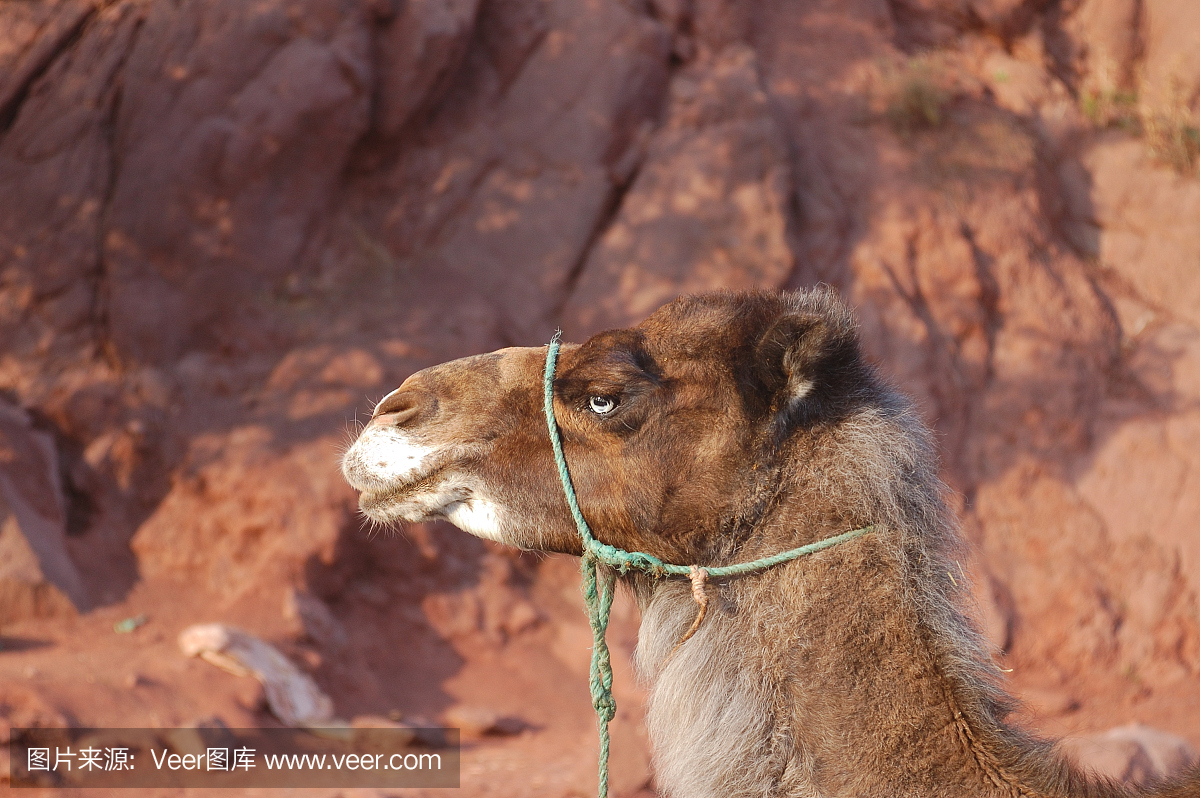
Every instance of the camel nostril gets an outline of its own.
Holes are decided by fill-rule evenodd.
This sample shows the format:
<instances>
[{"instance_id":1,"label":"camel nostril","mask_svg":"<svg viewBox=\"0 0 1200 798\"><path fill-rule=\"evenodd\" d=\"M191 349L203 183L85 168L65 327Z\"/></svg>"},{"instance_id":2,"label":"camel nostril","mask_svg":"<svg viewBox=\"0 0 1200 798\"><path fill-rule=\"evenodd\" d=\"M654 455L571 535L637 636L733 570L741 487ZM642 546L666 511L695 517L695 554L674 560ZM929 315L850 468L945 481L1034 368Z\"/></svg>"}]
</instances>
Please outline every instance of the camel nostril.
<instances>
[{"instance_id":1,"label":"camel nostril","mask_svg":"<svg viewBox=\"0 0 1200 798\"><path fill-rule=\"evenodd\" d=\"M398 390L385 397L375 409L373 418L389 425L402 426L410 423L425 411L431 408L432 402L430 396L423 392L411 390Z\"/></svg>"}]
</instances>

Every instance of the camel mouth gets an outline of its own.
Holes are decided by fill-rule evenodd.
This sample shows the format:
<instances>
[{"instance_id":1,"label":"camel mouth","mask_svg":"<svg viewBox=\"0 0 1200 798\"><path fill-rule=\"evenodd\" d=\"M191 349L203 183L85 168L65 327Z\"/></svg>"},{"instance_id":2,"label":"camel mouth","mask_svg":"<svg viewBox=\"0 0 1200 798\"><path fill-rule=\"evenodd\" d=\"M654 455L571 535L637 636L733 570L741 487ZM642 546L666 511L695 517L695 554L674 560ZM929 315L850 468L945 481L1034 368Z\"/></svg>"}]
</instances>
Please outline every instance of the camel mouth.
<instances>
[{"instance_id":1,"label":"camel mouth","mask_svg":"<svg viewBox=\"0 0 1200 798\"><path fill-rule=\"evenodd\" d=\"M438 442L395 425L369 425L342 457L342 472L348 483L359 492L359 509L364 515L379 524L414 523L442 519L477 537L505 542L512 527L511 512L493 496L484 481L471 475L469 464L479 458L482 448L479 444Z\"/></svg>"},{"instance_id":2,"label":"camel mouth","mask_svg":"<svg viewBox=\"0 0 1200 798\"><path fill-rule=\"evenodd\" d=\"M464 485L453 485L444 480L437 480L431 475L419 482L388 491L364 491L360 494L359 505L362 512L373 520L381 523L404 522L415 523L437 519L442 519L475 536L503 543L509 543L504 520L505 510L485 495Z\"/></svg>"},{"instance_id":3,"label":"camel mouth","mask_svg":"<svg viewBox=\"0 0 1200 798\"><path fill-rule=\"evenodd\" d=\"M408 521L414 522L424 520L458 497L443 487L443 473L451 463L453 452L416 439L409 433L392 427L372 428L368 427L343 456L342 471L349 484L360 492L359 507L364 514L377 522Z\"/></svg>"},{"instance_id":4,"label":"camel mouth","mask_svg":"<svg viewBox=\"0 0 1200 798\"><path fill-rule=\"evenodd\" d=\"M469 500L471 491L465 487L451 485L443 478L446 468L439 468L421 475L418 479L375 489L360 489L359 508L366 515L376 521L385 522L401 521L418 522L445 516L448 509L457 503Z\"/></svg>"}]
</instances>

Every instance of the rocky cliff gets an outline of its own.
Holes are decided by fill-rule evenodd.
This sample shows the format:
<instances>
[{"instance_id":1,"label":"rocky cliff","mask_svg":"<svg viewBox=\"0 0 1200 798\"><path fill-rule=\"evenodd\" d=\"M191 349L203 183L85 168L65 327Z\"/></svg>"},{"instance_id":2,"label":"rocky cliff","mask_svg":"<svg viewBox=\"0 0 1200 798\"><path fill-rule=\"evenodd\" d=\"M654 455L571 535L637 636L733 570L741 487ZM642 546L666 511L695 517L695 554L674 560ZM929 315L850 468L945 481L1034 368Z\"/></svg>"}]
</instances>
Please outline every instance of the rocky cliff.
<instances>
[{"instance_id":1,"label":"rocky cliff","mask_svg":"<svg viewBox=\"0 0 1200 798\"><path fill-rule=\"evenodd\" d=\"M317 677L342 716L380 714L437 720L490 717L464 766L464 794L557 795L591 791L593 722L583 680L589 642L569 561L519 557L434 524L382 535L363 528L335 464L357 418L415 368L508 344L539 345L560 325L571 339L636 320L682 291L833 283L859 309L870 354L918 403L940 435L944 472L977 557L961 564L1030 725L1054 736L1142 721L1200 744L1200 71L1200 6L1186 0L607 0L33 0L0 3L0 455L1 569L0 713L8 723L185 724L216 714L231 726L265 721L255 687L178 655L174 637L189 622L229 620L274 641ZM619 655L614 786L624 794L645 788L647 774L635 679ZM624 605L614 647L628 654L637 621ZM126 635L113 622L145 613L149 622Z\"/></svg>"}]
</instances>

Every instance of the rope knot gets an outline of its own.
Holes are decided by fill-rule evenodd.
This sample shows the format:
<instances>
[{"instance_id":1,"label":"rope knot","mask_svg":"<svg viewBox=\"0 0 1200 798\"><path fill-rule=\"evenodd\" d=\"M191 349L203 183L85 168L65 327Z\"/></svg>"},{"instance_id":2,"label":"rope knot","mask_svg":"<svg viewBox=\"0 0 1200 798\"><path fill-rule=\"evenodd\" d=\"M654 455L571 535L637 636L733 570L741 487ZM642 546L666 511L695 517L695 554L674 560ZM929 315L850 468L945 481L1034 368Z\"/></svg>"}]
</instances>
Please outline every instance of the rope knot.
<instances>
[{"instance_id":1,"label":"rope knot","mask_svg":"<svg viewBox=\"0 0 1200 798\"><path fill-rule=\"evenodd\" d=\"M601 721L606 723L611 721L615 717L616 709L616 701L610 694L609 696L596 697L593 702L593 706L597 714Z\"/></svg>"},{"instance_id":2,"label":"rope knot","mask_svg":"<svg viewBox=\"0 0 1200 798\"><path fill-rule=\"evenodd\" d=\"M614 569L623 576L631 570L640 570L656 578L667 574L666 565L660 560L652 555L642 552L629 552L601 542L593 537L585 540L585 556L589 556L596 561Z\"/></svg>"},{"instance_id":3,"label":"rope knot","mask_svg":"<svg viewBox=\"0 0 1200 798\"><path fill-rule=\"evenodd\" d=\"M689 577L691 582L693 598L702 609L706 607L707 603L707 596L705 592L705 587L708 576L707 569L696 565L691 565L689 572Z\"/></svg>"},{"instance_id":4,"label":"rope knot","mask_svg":"<svg viewBox=\"0 0 1200 798\"><path fill-rule=\"evenodd\" d=\"M642 552L630 552L630 558L629 565L642 571L650 574L655 577L663 575L665 572L664 564L660 560L653 556Z\"/></svg>"}]
</instances>

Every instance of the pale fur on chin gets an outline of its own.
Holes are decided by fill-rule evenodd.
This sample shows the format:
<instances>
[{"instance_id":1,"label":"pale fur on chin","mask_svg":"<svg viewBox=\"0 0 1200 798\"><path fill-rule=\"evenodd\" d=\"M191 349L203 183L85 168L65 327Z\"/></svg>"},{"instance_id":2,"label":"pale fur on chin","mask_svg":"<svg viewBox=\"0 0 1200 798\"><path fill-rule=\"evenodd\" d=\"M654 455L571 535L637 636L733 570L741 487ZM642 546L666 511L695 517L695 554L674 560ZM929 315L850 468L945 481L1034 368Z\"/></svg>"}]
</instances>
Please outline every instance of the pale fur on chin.
<instances>
[{"instance_id":1,"label":"pale fur on chin","mask_svg":"<svg viewBox=\"0 0 1200 798\"><path fill-rule=\"evenodd\" d=\"M504 533L504 525L502 521L502 508L487 498L476 493L470 497L449 505L441 512L449 522L460 529L477 537L503 543L507 543L507 537Z\"/></svg>"}]
</instances>

